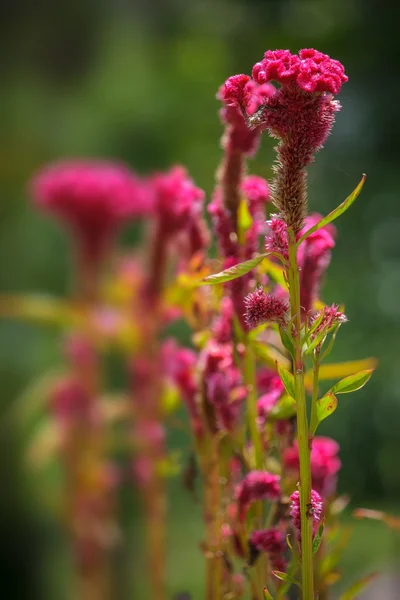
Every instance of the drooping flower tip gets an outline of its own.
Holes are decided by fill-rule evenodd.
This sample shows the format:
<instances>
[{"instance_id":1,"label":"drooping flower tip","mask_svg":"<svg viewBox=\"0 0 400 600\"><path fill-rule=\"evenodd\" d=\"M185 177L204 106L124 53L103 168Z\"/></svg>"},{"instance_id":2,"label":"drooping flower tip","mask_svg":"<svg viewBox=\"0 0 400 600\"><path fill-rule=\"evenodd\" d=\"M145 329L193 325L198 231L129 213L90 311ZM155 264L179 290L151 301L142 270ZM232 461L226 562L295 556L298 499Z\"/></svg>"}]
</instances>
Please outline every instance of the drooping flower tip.
<instances>
[{"instance_id":1,"label":"drooping flower tip","mask_svg":"<svg viewBox=\"0 0 400 600\"><path fill-rule=\"evenodd\" d=\"M283 326L287 323L289 306L286 301L277 297L270 293L266 293L262 287L258 287L255 291L247 295L244 302L246 310L245 315L246 322L249 328L254 328L263 323L274 322Z\"/></svg>"},{"instance_id":2,"label":"drooping flower tip","mask_svg":"<svg viewBox=\"0 0 400 600\"><path fill-rule=\"evenodd\" d=\"M280 477L267 471L250 471L236 487L235 495L237 500L240 518L243 519L250 505L255 501L267 499L273 501L277 500L280 496Z\"/></svg>"},{"instance_id":3,"label":"drooping flower tip","mask_svg":"<svg viewBox=\"0 0 400 600\"><path fill-rule=\"evenodd\" d=\"M200 218L202 205L205 195L204 191L196 186L184 167L180 166L175 166L165 173L158 173L149 180L154 194L155 210L158 215L163 228L170 233L175 233L182 229L190 226L196 218Z\"/></svg>"},{"instance_id":4,"label":"drooping flower tip","mask_svg":"<svg viewBox=\"0 0 400 600\"><path fill-rule=\"evenodd\" d=\"M250 204L257 207L261 206L266 203L270 200L270 192L268 182L264 178L254 175L248 175L243 181L241 185L241 190L244 195L248 200Z\"/></svg>"},{"instance_id":5,"label":"drooping flower tip","mask_svg":"<svg viewBox=\"0 0 400 600\"><path fill-rule=\"evenodd\" d=\"M313 532L315 533L322 516L323 508L323 502L321 496L315 490L311 490L311 505L308 509L313 522ZM301 535L301 517L300 498L300 494L297 489L290 497L291 503L290 513L293 525L294 525Z\"/></svg>"},{"instance_id":6,"label":"drooping flower tip","mask_svg":"<svg viewBox=\"0 0 400 600\"><path fill-rule=\"evenodd\" d=\"M268 252L278 253L288 260L288 247L287 226L285 222L274 215L267 222L268 228L268 232L265 239L265 247Z\"/></svg>"},{"instance_id":7,"label":"drooping flower tip","mask_svg":"<svg viewBox=\"0 0 400 600\"><path fill-rule=\"evenodd\" d=\"M283 85L296 83L299 88L308 93L320 92L327 92L335 95L339 93L342 85L349 79L345 74L343 65L339 61L332 59L327 55L314 49L302 49L297 56L288 50L267 51L262 61L253 66L252 78L260 84L274 80Z\"/></svg>"},{"instance_id":8,"label":"drooping flower tip","mask_svg":"<svg viewBox=\"0 0 400 600\"><path fill-rule=\"evenodd\" d=\"M92 236L97 232L113 230L120 223L133 217L142 216L152 211L152 204L151 197L145 185L124 165L105 161L71 160L52 164L42 169L31 181L30 188L33 199L37 206L53 214L72 225L79 230L91 230Z\"/></svg>"}]
</instances>

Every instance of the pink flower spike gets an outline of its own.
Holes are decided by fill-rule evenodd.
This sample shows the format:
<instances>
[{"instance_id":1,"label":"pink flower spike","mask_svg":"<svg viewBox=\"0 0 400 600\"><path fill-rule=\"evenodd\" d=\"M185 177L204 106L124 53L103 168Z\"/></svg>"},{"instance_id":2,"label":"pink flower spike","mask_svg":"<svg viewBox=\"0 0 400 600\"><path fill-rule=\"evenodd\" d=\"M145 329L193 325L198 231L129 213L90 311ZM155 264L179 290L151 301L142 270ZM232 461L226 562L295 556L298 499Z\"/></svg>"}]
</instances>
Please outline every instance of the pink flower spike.
<instances>
[{"instance_id":1,"label":"pink flower spike","mask_svg":"<svg viewBox=\"0 0 400 600\"><path fill-rule=\"evenodd\" d=\"M275 322L282 326L286 324L288 317L288 313L289 307L287 302L269 293L264 292L263 287L258 287L255 291L247 295L244 302L246 310L245 316L247 324L249 328L254 328L263 323L271 322Z\"/></svg>"},{"instance_id":2,"label":"pink flower spike","mask_svg":"<svg viewBox=\"0 0 400 600\"><path fill-rule=\"evenodd\" d=\"M266 251L280 254L288 261L288 249L287 226L285 222L273 215L268 222L267 220L268 232L265 239L265 247Z\"/></svg>"},{"instance_id":3,"label":"pink flower spike","mask_svg":"<svg viewBox=\"0 0 400 600\"><path fill-rule=\"evenodd\" d=\"M264 178L254 175L248 175L243 181L241 185L241 190L244 195L248 200L251 206L258 207L262 207L266 203L270 201L270 192L268 182Z\"/></svg>"},{"instance_id":4,"label":"pink flower spike","mask_svg":"<svg viewBox=\"0 0 400 600\"><path fill-rule=\"evenodd\" d=\"M236 487L235 495L238 505L240 521L244 519L248 509L253 502L260 500L265 500L276 501L280 496L280 477L266 471L250 471Z\"/></svg>"},{"instance_id":5,"label":"pink flower spike","mask_svg":"<svg viewBox=\"0 0 400 600\"><path fill-rule=\"evenodd\" d=\"M313 530L314 536L317 530L318 526L321 519L323 508L323 502L321 496L315 490L311 490L311 506L310 511L312 516L313 526ZM291 503L290 513L292 520L293 524L299 532L299 539L301 539L301 519L300 498L300 494L297 489L290 497Z\"/></svg>"}]
</instances>

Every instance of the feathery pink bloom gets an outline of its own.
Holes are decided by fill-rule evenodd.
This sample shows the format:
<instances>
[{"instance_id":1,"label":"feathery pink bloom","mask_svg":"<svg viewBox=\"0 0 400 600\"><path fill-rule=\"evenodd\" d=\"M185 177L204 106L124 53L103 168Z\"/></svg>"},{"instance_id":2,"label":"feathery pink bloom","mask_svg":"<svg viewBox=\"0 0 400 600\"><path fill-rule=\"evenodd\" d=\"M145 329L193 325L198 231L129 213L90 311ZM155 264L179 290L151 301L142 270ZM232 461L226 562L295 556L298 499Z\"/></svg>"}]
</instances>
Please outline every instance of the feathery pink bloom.
<instances>
[{"instance_id":1,"label":"feathery pink bloom","mask_svg":"<svg viewBox=\"0 0 400 600\"><path fill-rule=\"evenodd\" d=\"M287 227L286 222L272 214L271 220L267 221L268 231L265 240L265 248L267 252L272 252L280 254L288 261L288 246Z\"/></svg>"},{"instance_id":2,"label":"feathery pink bloom","mask_svg":"<svg viewBox=\"0 0 400 600\"><path fill-rule=\"evenodd\" d=\"M47 166L34 177L31 183L31 191L34 201L38 207L54 215L71 226L79 238L79 242L84 246L86 253L97 258L112 237L123 223L135 217L146 215L152 212L152 202L151 197L145 187L131 171L123 165L99 161L64 161Z\"/></svg>"},{"instance_id":3,"label":"feathery pink bloom","mask_svg":"<svg viewBox=\"0 0 400 600\"><path fill-rule=\"evenodd\" d=\"M283 325L287 322L289 306L287 302L276 297L272 294L266 292L259 286L255 291L246 296L245 303L246 312L245 314L246 322L249 328L254 328L263 323L274 322Z\"/></svg>"},{"instance_id":4,"label":"feathery pink bloom","mask_svg":"<svg viewBox=\"0 0 400 600\"><path fill-rule=\"evenodd\" d=\"M311 491L311 504L310 511L313 523L313 533L315 534L318 528L318 525L321 519L323 508L323 502L321 497L318 492L313 489ZM300 498L300 494L297 489L290 497L291 505L290 513L293 524L297 529L299 533L299 540L301 535L301 517Z\"/></svg>"},{"instance_id":5,"label":"feathery pink bloom","mask_svg":"<svg viewBox=\"0 0 400 600\"><path fill-rule=\"evenodd\" d=\"M235 496L238 504L239 518L243 520L251 504L259 500L267 500L274 501L280 498L280 477L267 471L259 471L255 470L249 472L236 487Z\"/></svg>"},{"instance_id":6,"label":"feathery pink bloom","mask_svg":"<svg viewBox=\"0 0 400 600\"><path fill-rule=\"evenodd\" d=\"M334 326L347 322L347 317L343 312L339 311L338 306L334 304L330 306L325 306L322 310L317 312L314 316L311 324L322 316L322 319L319 325L317 326L315 331L312 335L313 338L320 334L324 332L327 334Z\"/></svg>"},{"instance_id":7,"label":"feathery pink bloom","mask_svg":"<svg viewBox=\"0 0 400 600\"><path fill-rule=\"evenodd\" d=\"M268 555L268 559L271 565L272 569L284 571L287 563L285 556L287 546L284 534L276 528L270 528L272 529L257 530L252 533L250 539L250 544L256 548L259 552L263 552Z\"/></svg>"},{"instance_id":8,"label":"feathery pink bloom","mask_svg":"<svg viewBox=\"0 0 400 600\"><path fill-rule=\"evenodd\" d=\"M158 173L149 180L150 185L154 194L154 201L155 211L158 216L162 230L167 234L173 235L184 229L188 229L196 220L201 218L202 206L204 199L204 191L197 187L189 176L184 168L180 166L175 166L165 173Z\"/></svg>"},{"instance_id":9,"label":"feathery pink bloom","mask_svg":"<svg viewBox=\"0 0 400 600\"><path fill-rule=\"evenodd\" d=\"M316 491L324 497L328 497L335 493L336 486L337 474L341 466L341 462L338 456L339 446L337 442L330 438L317 436L313 438L311 454L311 464L312 486ZM296 441L294 445L286 449L283 457L285 468L294 472L297 478L299 471L299 460L298 445Z\"/></svg>"},{"instance_id":10,"label":"feathery pink bloom","mask_svg":"<svg viewBox=\"0 0 400 600\"><path fill-rule=\"evenodd\" d=\"M244 178L241 184L241 191L249 202L250 207L250 211L253 212L251 209L256 209L256 213L261 208L269 201L270 193L267 180L261 177L254 175L249 175Z\"/></svg>"}]
</instances>

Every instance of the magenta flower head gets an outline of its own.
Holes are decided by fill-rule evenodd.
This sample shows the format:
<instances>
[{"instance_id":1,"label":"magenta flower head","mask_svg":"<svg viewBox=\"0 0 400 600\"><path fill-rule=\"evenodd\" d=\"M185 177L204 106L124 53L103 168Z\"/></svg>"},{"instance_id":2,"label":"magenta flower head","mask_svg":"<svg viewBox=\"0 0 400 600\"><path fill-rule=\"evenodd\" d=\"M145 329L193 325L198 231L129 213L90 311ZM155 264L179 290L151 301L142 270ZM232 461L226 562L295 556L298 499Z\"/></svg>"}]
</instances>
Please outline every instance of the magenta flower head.
<instances>
[{"instance_id":1,"label":"magenta flower head","mask_svg":"<svg viewBox=\"0 0 400 600\"><path fill-rule=\"evenodd\" d=\"M311 506L309 510L311 514L313 523L313 533L315 534L317 530L319 522L320 522L323 510L323 502L321 497L318 492L313 489L311 492ZM301 538L301 519L300 498L300 494L297 489L290 497L291 503L290 513L293 525L295 526L299 533L299 541Z\"/></svg>"},{"instance_id":2,"label":"magenta flower head","mask_svg":"<svg viewBox=\"0 0 400 600\"><path fill-rule=\"evenodd\" d=\"M238 504L239 518L243 521L248 510L251 504L259 500L266 500L275 501L279 499L281 491L280 488L280 477L266 471L250 471L237 486L235 492L235 496Z\"/></svg>"},{"instance_id":3,"label":"magenta flower head","mask_svg":"<svg viewBox=\"0 0 400 600\"><path fill-rule=\"evenodd\" d=\"M166 234L173 235L190 228L196 221L201 218L202 207L205 195L203 190L195 186L184 167L179 166L175 166L165 173L156 174L150 181L150 185L153 191L154 197L155 212L158 216L160 226Z\"/></svg>"},{"instance_id":4,"label":"magenta flower head","mask_svg":"<svg viewBox=\"0 0 400 600\"><path fill-rule=\"evenodd\" d=\"M341 466L341 462L338 456L339 446L337 442L330 438L326 437L315 437L312 442L311 463L312 487L321 495L326 498L335 493L336 487L337 474ZM284 464L286 469L293 472L297 479L299 471L299 455L297 441L295 444L285 450L284 457Z\"/></svg>"},{"instance_id":5,"label":"magenta flower head","mask_svg":"<svg viewBox=\"0 0 400 600\"><path fill-rule=\"evenodd\" d=\"M268 182L264 178L254 175L250 175L245 177L241 185L241 191L248 201L250 206L250 210L252 213L257 212L264 207L266 203L270 201L270 192Z\"/></svg>"},{"instance_id":6,"label":"magenta flower head","mask_svg":"<svg viewBox=\"0 0 400 600\"><path fill-rule=\"evenodd\" d=\"M112 237L125 222L133 218L149 214L152 210L151 199L144 186L126 166L104 161L75 160L56 163L46 167L35 176L31 183L31 191L35 204L40 208L52 214L72 228L83 251L89 260L97 260L104 251Z\"/></svg>"},{"instance_id":7,"label":"magenta flower head","mask_svg":"<svg viewBox=\"0 0 400 600\"><path fill-rule=\"evenodd\" d=\"M313 319L313 323L316 319L322 318L321 322L319 323L313 336L326 332L326 334L330 331L336 326L341 324L347 322L347 318L345 314L339 310L338 306L334 304L330 306L325 306L322 310L316 313Z\"/></svg>"},{"instance_id":8,"label":"magenta flower head","mask_svg":"<svg viewBox=\"0 0 400 600\"><path fill-rule=\"evenodd\" d=\"M267 554L270 563L273 570L285 571L287 562L285 556L287 546L284 534L276 528L270 528L272 529L257 530L252 533L250 539L250 545L255 548L259 552L263 552Z\"/></svg>"},{"instance_id":9,"label":"magenta flower head","mask_svg":"<svg viewBox=\"0 0 400 600\"><path fill-rule=\"evenodd\" d=\"M262 287L258 287L255 291L247 295L244 302L246 310L245 315L246 322L249 328L254 328L263 323L272 322L278 323L279 325L283 326L287 323L289 306L286 301L277 297L270 293L266 293Z\"/></svg>"}]
</instances>

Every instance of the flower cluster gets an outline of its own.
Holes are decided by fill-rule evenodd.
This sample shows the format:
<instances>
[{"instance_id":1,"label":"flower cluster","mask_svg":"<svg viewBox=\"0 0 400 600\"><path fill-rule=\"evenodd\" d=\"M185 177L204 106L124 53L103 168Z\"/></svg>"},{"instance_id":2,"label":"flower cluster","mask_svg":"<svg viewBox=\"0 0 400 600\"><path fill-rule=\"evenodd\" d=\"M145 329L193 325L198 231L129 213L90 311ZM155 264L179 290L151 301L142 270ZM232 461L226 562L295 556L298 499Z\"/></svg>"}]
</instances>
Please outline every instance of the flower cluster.
<instances>
[{"instance_id":1,"label":"flower cluster","mask_svg":"<svg viewBox=\"0 0 400 600\"><path fill-rule=\"evenodd\" d=\"M285 571L287 561L285 556L286 552L286 542L285 537L281 531L275 528L271 528L271 529L257 530L252 533L250 539L250 544L256 548L260 552L266 553L272 568L279 571Z\"/></svg>"},{"instance_id":2,"label":"flower cluster","mask_svg":"<svg viewBox=\"0 0 400 600\"><path fill-rule=\"evenodd\" d=\"M239 518L243 520L251 504L259 500L269 500L274 501L278 499L281 493L280 486L280 476L264 471L258 471L250 471L236 487L235 495L238 506Z\"/></svg>"},{"instance_id":3,"label":"flower cluster","mask_svg":"<svg viewBox=\"0 0 400 600\"><path fill-rule=\"evenodd\" d=\"M258 287L255 291L249 294L245 299L246 317L246 321L249 328L254 328L263 323L274 322L280 325L285 325L288 318L288 306L287 302L270 293L266 293L262 287Z\"/></svg>"}]
</instances>

